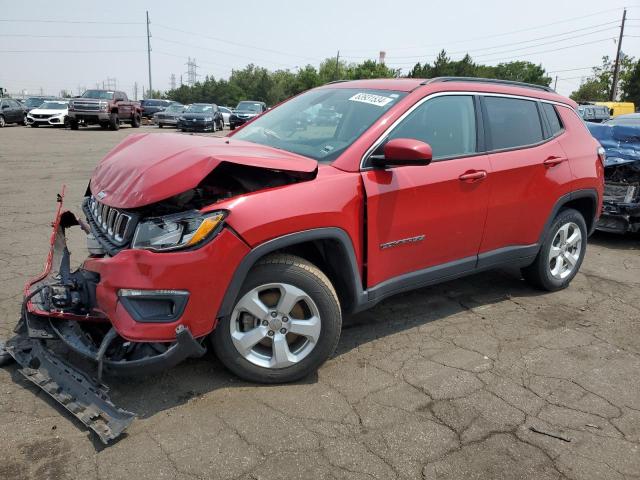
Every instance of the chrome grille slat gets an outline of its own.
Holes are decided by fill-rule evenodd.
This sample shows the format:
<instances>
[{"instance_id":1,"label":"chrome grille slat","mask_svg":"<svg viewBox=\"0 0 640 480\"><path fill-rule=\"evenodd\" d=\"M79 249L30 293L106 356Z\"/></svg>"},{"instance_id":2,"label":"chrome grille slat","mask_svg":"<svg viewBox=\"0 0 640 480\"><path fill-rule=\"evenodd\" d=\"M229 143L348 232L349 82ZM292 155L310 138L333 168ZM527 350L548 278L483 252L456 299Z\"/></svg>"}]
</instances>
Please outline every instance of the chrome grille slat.
<instances>
[{"instance_id":1,"label":"chrome grille slat","mask_svg":"<svg viewBox=\"0 0 640 480\"><path fill-rule=\"evenodd\" d=\"M94 196L90 196L86 203L86 208L85 212L90 215L98 228L109 240L117 244L123 244L127 238L131 234L130 230L135 226L133 222L133 215L123 212L116 208L110 207L100 202Z\"/></svg>"}]
</instances>

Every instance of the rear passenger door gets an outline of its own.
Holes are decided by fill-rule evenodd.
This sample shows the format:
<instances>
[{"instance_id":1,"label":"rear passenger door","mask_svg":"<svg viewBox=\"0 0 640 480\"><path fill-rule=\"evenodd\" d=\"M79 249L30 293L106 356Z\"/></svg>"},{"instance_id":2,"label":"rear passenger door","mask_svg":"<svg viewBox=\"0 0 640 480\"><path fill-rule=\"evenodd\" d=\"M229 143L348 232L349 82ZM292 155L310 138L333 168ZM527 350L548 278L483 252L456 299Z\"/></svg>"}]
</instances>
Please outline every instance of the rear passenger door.
<instances>
[{"instance_id":1,"label":"rear passenger door","mask_svg":"<svg viewBox=\"0 0 640 480\"><path fill-rule=\"evenodd\" d=\"M570 190L571 172L566 155L558 139L565 132L560 119L552 103L517 97L485 95L482 99L485 132L492 174L491 190L485 232L480 251L479 266L486 266L497 260L505 260L505 255L516 258L527 256L535 251L545 224L557 200Z\"/></svg>"}]
</instances>

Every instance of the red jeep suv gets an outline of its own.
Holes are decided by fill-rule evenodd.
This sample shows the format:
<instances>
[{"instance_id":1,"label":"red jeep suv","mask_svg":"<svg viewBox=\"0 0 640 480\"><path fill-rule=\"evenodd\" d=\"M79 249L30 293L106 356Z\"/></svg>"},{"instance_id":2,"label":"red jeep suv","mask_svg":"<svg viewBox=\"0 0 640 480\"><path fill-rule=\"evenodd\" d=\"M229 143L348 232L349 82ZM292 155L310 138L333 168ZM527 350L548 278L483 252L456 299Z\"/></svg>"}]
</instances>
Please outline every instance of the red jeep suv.
<instances>
[{"instance_id":1,"label":"red jeep suv","mask_svg":"<svg viewBox=\"0 0 640 480\"><path fill-rule=\"evenodd\" d=\"M332 354L339 340L343 316L367 309L391 295L500 266L517 265L531 285L549 291L565 288L576 275L584 258L588 235L594 228L602 205L604 153L576 113L576 104L545 87L497 80L446 77L427 80L400 79L335 82L292 98L224 138L171 134L135 134L118 145L96 166L83 205L84 219L59 208L46 272L26 286L23 318L6 349L28 372L37 372L60 386L52 395L74 395L55 355L41 339L55 339L96 364L98 375L149 372L204 354L208 338L221 362L239 377L256 382L290 382L312 373ZM90 254L79 270L71 271L63 231L76 224L87 233ZM109 436L120 431L112 410Z\"/></svg>"}]
</instances>

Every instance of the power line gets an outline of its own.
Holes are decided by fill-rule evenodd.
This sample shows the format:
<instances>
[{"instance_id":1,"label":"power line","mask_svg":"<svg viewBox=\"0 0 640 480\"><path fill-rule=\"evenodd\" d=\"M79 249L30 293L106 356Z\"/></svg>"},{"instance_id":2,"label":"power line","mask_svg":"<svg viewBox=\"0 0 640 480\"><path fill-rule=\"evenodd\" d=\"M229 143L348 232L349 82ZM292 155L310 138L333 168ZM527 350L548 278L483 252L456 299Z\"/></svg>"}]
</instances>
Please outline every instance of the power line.
<instances>
[{"instance_id":1,"label":"power line","mask_svg":"<svg viewBox=\"0 0 640 480\"><path fill-rule=\"evenodd\" d=\"M529 52L516 55L518 56L513 56L501 58L493 59L495 58L485 59L485 61L490 62L495 62L506 61L520 58L525 56L529 56L569 49L592 44L599 43L613 40L610 38L601 39L562 47L558 47L550 50L546 50L534 52ZM394 63L389 63L392 65L414 65L416 62L396 62Z\"/></svg>"},{"instance_id":2,"label":"power line","mask_svg":"<svg viewBox=\"0 0 640 480\"><path fill-rule=\"evenodd\" d=\"M549 23L521 29L505 32L484 36L471 38L449 42L442 42L435 44L407 47L403 47L387 50L394 50L398 51L403 50L413 50L423 48L438 47L445 43L449 45L457 44L493 38L496 38L520 33L530 31L537 30L556 25L583 19L615 11L619 11L623 9L623 7L618 7L580 16ZM351 52L361 52L364 50L353 50Z\"/></svg>"},{"instance_id":3,"label":"power line","mask_svg":"<svg viewBox=\"0 0 640 480\"><path fill-rule=\"evenodd\" d=\"M577 32L614 24L619 24L618 20L610 22L607 22L561 33L553 34L517 42L512 42L481 48L448 52L446 53L453 55L477 52L510 46L520 45L546 39L568 35ZM618 27L611 27L598 30L593 30L587 33L556 40L559 42L576 38L578 38L613 29ZM436 57L436 54L432 54L428 55L393 56L393 58L417 58ZM521 48L522 49L544 45L555 42L548 42L540 44ZM369 57L348 57L351 59L363 59Z\"/></svg>"},{"instance_id":4,"label":"power line","mask_svg":"<svg viewBox=\"0 0 640 480\"><path fill-rule=\"evenodd\" d=\"M53 50L0 50L0 53L59 53L98 53L143 53L145 50L60 50L57 49Z\"/></svg>"},{"instance_id":5,"label":"power line","mask_svg":"<svg viewBox=\"0 0 640 480\"><path fill-rule=\"evenodd\" d=\"M87 38L96 39L117 39L144 38L144 35L52 35L44 34L46 35L34 34L0 34L0 37L10 37L33 38L51 38L82 39L80 38L89 39Z\"/></svg>"},{"instance_id":6,"label":"power line","mask_svg":"<svg viewBox=\"0 0 640 480\"><path fill-rule=\"evenodd\" d=\"M155 37L155 39L164 42L194 48L210 51L211 52L229 56L244 58L253 61L260 60L255 57L231 53L221 50L211 48L199 45L192 44L168 39L161 37ZM288 66L288 64L277 62L271 61L267 61L261 60L267 63L271 63L282 66Z\"/></svg>"},{"instance_id":7,"label":"power line","mask_svg":"<svg viewBox=\"0 0 640 480\"><path fill-rule=\"evenodd\" d=\"M11 23L53 23L76 24L92 24L115 25L140 25L144 22L120 22L98 21L63 20L41 19L0 19L0 22Z\"/></svg>"},{"instance_id":8,"label":"power line","mask_svg":"<svg viewBox=\"0 0 640 480\"><path fill-rule=\"evenodd\" d=\"M277 50L231 41L221 38L203 34L200 34L160 24L156 24L157 27L172 31L194 36L205 38L235 46L272 53L283 55L290 57L295 57L304 59L317 60L311 57L303 56Z\"/></svg>"},{"instance_id":9,"label":"power line","mask_svg":"<svg viewBox=\"0 0 640 480\"><path fill-rule=\"evenodd\" d=\"M530 49L531 48L536 48L541 46L553 44L587 36L611 30L618 27L610 27L606 28L568 37L548 42L545 42L502 51L486 53L477 55L474 52L484 51L511 45L519 45L546 38L562 35L566 35L568 33L550 36L524 41L476 49L465 50L454 52L446 52L452 55L463 54L470 54L475 58L496 55ZM432 54L433 55L399 56L394 56L391 58L413 58L418 59L438 56Z\"/></svg>"}]
</instances>

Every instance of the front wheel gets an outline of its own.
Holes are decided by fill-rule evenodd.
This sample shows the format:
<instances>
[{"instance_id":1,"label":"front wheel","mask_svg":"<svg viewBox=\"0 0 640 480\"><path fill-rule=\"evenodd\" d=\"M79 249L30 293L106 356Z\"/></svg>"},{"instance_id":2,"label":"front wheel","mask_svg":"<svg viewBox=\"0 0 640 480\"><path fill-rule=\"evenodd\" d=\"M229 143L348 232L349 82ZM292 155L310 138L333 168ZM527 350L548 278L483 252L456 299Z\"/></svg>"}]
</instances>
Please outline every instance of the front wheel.
<instances>
[{"instance_id":1,"label":"front wheel","mask_svg":"<svg viewBox=\"0 0 640 480\"><path fill-rule=\"evenodd\" d=\"M537 256L532 264L522 269L523 277L536 288L549 291L554 291L566 288L577 274L584 258L586 250L587 232L585 220L581 213L574 209L567 209L561 211L553 222L548 232Z\"/></svg>"},{"instance_id":2,"label":"front wheel","mask_svg":"<svg viewBox=\"0 0 640 480\"><path fill-rule=\"evenodd\" d=\"M139 128L141 123L141 119L139 115L135 114L134 114L132 118L131 126L134 128Z\"/></svg>"},{"instance_id":3,"label":"front wheel","mask_svg":"<svg viewBox=\"0 0 640 480\"><path fill-rule=\"evenodd\" d=\"M119 122L119 117L117 113L111 113L109 121L109 128L115 131L119 130L120 123Z\"/></svg>"},{"instance_id":4,"label":"front wheel","mask_svg":"<svg viewBox=\"0 0 640 480\"><path fill-rule=\"evenodd\" d=\"M79 128L79 122L77 119L73 118L72 117L69 121L70 129L73 130L78 130Z\"/></svg>"},{"instance_id":5,"label":"front wheel","mask_svg":"<svg viewBox=\"0 0 640 480\"><path fill-rule=\"evenodd\" d=\"M340 306L336 292L326 275L314 265L300 257L284 254L270 255L259 262L249 273L240 291L231 315L220 320L212 335L212 342L217 356L228 369L245 380L262 383L280 383L298 380L316 371L333 353L338 343L342 322Z\"/></svg>"}]
</instances>

